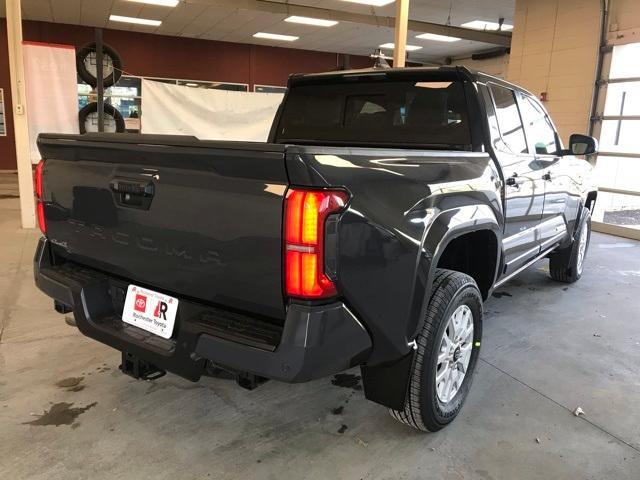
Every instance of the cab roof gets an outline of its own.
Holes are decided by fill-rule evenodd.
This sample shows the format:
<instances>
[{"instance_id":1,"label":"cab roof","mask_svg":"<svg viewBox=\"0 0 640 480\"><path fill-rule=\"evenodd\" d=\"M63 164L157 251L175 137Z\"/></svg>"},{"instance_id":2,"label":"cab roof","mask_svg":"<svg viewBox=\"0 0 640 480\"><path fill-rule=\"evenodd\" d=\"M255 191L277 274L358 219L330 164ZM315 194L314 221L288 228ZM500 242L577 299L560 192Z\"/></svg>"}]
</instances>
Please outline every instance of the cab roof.
<instances>
[{"instance_id":1,"label":"cab roof","mask_svg":"<svg viewBox=\"0 0 640 480\"><path fill-rule=\"evenodd\" d=\"M344 81L354 81L378 78L405 80L422 80L426 75L431 79L450 79L456 76L460 79L475 82L492 82L532 95L529 91L517 85L511 83L501 78L463 66L449 65L437 67L411 67L376 69L375 68L357 69L305 74L292 74L289 78L289 87L298 85L334 83Z\"/></svg>"},{"instance_id":2,"label":"cab roof","mask_svg":"<svg viewBox=\"0 0 640 480\"><path fill-rule=\"evenodd\" d=\"M290 76L290 84L313 83L321 83L324 81L331 81L353 79L364 79L368 77L404 78L420 77L425 75L436 76L444 75L449 76L455 75L469 79L474 79L480 72L468 68L463 66L443 66L439 67L414 67L392 68L379 69L373 68L333 71L320 73L300 74L294 74Z\"/></svg>"}]
</instances>

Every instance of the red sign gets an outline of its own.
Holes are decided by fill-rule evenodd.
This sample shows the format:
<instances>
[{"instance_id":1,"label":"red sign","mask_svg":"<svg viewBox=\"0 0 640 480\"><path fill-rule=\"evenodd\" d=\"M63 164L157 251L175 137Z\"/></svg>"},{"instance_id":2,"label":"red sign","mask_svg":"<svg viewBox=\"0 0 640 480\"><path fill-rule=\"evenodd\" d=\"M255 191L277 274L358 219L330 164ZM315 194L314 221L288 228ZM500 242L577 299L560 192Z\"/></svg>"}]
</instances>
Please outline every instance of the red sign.
<instances>
[{"instance_id":1,"label":"red sign","mask_svg":"<svg viewBox=\"0 0 640 480\"><path fill-rule=\"evenodd\" d=\"M145 295L137 294L136 295L134 309L139 312L145 313L146 309L147 298Z\"/></svg>"}]
</instances>

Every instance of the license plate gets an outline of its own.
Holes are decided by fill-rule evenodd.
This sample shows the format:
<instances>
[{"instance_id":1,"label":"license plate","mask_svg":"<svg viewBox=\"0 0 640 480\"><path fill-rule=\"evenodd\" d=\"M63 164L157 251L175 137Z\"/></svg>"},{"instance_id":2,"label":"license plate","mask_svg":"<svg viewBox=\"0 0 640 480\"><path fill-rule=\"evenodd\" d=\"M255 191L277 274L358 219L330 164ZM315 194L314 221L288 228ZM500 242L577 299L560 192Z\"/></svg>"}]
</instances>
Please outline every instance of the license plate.
<instances>
[{"instance_id":1,"label":"license plate","mask_svg":"<svg viewBox=\"0 0 640 480\"><path fill-rule=\"evenodd\" d=\"M129 285L122 316L122 320L127 323L138 327L166 339L172 336L179 301L173 297L133 285Z\"/></svg>"}]
</instances>

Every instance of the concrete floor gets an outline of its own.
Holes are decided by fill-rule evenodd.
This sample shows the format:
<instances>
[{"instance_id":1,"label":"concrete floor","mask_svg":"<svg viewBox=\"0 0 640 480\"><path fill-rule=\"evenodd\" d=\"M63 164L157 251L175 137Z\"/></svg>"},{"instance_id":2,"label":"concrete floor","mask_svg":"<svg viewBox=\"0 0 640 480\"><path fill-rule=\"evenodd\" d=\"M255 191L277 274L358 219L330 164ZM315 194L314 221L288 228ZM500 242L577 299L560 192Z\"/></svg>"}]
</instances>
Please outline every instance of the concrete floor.
<instances>
[{"instance_id":1,"label":"concrete floor","mask_svg":"<svg viewBox=\"0 0 640 480\"><path fill-rule=\"evenodd\" d=\"M33 287L31 258L39 235L19 229L17 199L0 199L0 319L2 331L0 356L0 479L151 478L279 479L283 478L336 479L640 479L640 243L594 233L585 275L577 285L566 286L548 280L546 262L540 262L503 288L487 303L483 346L473 388L459 419L438 434L420 434L393 421L384 408L364 400L362 391L334 386L329 378L298 386L271 382L249 393L229 380L206 378L196 385L170 375L152 383L134 380L118 373L119 353L82 336L51 309L51 301ZM587 415L577 418L571 412L580 405Z\"/></svg>"}]
</instances>

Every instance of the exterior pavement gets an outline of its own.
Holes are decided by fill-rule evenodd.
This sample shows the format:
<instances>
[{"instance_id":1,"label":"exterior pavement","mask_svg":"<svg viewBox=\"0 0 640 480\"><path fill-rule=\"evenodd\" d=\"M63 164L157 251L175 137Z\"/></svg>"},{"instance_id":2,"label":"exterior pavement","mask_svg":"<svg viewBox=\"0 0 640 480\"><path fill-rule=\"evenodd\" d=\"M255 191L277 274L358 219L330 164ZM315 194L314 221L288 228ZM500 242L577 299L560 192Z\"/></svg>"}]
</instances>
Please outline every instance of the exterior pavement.
<instances>
[{"instance_id":1,"label":"exterior pavement","mask_svg":"<svg viewBox=\"0 0 640 480\"><path fill-rule=\"evenodd\" d=\"M51 301L34 287L31 261L39 234L19 229L18 199L0 198L0 383L0 479L150 478L161 479L274 479L289 478L330 479L640 479L640 243L594 233L583 278L575 285L556 284L548 278L546 260L538 263L498 291L485 305L484 341L473 387L459 419L438 434L422 434L396 423L382 407L366 401L361 390L334 386L329 378L297 386L270 382L249 393L230 380L209 377L196 384L168 375L154 382L136 381L118 372L119 353L82 336L52 309ZM587 413L582 418L572 415L578 405Z\"/></svg>"}]
</instances>

